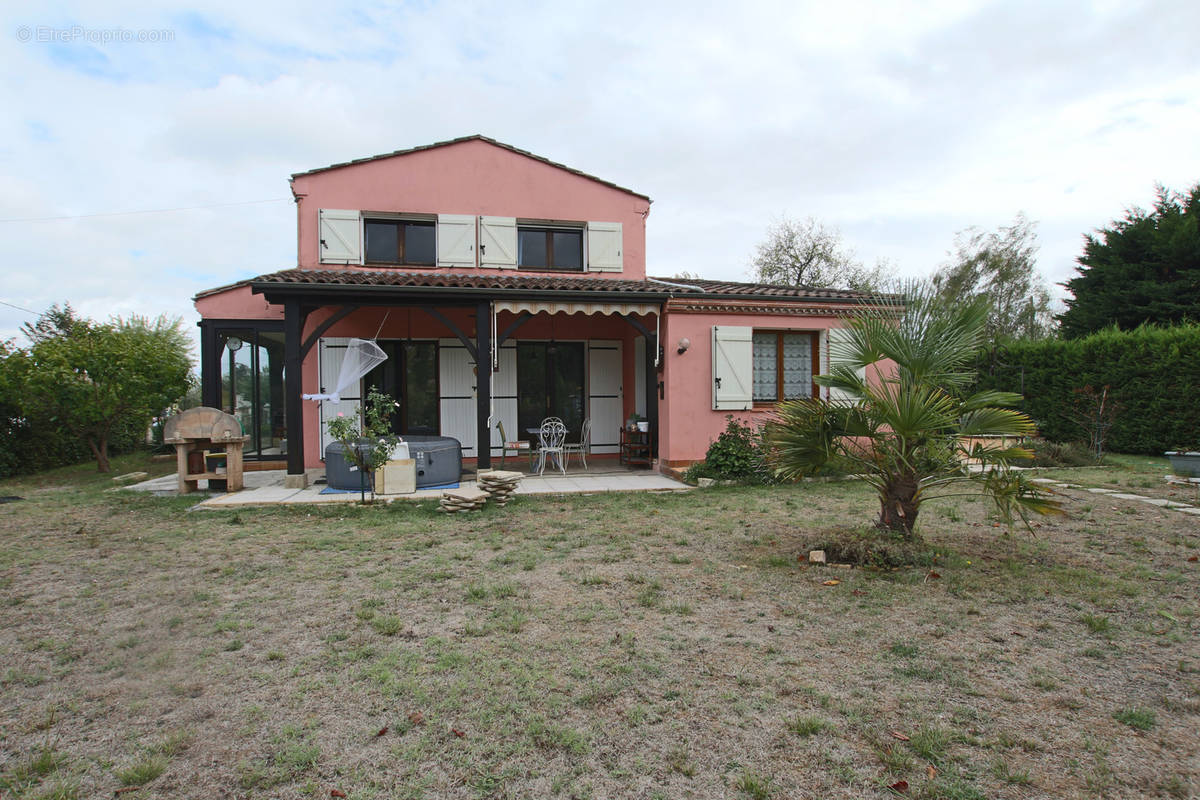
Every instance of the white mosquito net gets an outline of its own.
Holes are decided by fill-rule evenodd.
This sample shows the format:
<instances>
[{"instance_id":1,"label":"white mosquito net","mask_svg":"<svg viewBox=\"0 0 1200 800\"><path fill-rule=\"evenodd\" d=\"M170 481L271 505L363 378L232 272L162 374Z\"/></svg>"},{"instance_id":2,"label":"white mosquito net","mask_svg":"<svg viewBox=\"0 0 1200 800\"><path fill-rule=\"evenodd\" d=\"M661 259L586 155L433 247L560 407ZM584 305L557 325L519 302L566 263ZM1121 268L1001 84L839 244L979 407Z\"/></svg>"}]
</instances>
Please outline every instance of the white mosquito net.
<instances>
[{"instance_id":1,"label":"white mosquito net","mask_svg":"<svg viewBox=\"0 0 1200 800\"><path fill-rule=\"evenodd\" d=\"M341 394L349 387L355 384L370 371L387 359L387 355L375 341L351 338L347 346L334 391L326 394L304 394L302 398L313 400L329 400L336 403L340 402Z\"/></svg>"}]
</instances>

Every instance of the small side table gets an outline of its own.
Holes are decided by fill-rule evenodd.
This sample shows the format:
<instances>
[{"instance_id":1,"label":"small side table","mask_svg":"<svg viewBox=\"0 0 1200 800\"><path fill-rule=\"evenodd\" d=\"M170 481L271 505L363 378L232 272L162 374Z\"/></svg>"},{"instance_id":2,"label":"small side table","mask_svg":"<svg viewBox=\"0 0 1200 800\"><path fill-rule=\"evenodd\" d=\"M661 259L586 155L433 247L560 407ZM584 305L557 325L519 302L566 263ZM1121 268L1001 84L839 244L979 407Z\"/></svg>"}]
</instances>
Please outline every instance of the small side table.
<instances>
[{"instance_id":1,"label":"small side table","mask_svg":"<svg viewBox=\"0 0 1200 800\"><path fill-rule=\"evenodd\" d=\"M650 468L653 464L651 440L651 431L629 430L623 427L621 431L620 444L620 454L619 459L621 464L644 466Z\"/></svg>"}]
</instances>

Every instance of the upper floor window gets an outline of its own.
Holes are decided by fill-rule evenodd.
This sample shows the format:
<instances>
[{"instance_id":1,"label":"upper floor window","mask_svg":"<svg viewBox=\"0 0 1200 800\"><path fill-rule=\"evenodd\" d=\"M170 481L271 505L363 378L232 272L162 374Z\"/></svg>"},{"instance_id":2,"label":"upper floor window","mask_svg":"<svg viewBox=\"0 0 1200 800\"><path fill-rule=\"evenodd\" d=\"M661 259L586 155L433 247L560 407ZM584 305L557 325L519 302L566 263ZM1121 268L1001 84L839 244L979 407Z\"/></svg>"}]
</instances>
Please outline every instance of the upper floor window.
<instances>
[{"instance_id":1,"label":"upper floor window","mask_svg":"<svg viewBox=\"0 0 1200 800\"><path fill-rule=\"evenodd\" d=\"M365 263L432 266L436 261L436 224L431 222L389 219L368 219L364 219Z\"/></svg>"},{"instance_id":2,"label":"upper floor window","mask_svg":"<svg viewBox=\"0 0 1200 800\"><path fill-rule=\"evenodd\" d=\"M523 269L583 271L583 230L577 229L519 226L517 231L518 237L518 266Z\"/></svg>"},{"instance_id":3,"label":"upper floor window","mask_svg":"<svg viewBox=\"0 0 1200 800\"><path fill-rule=\"evenodd\" d=\"M624 268L622 223L618 222L589 221L580 223L457 214L423 215L338 209L319 209L319 264L382 265L465 268L516 269L580 272L622 272Z\"/></svg>"}]
</instances>

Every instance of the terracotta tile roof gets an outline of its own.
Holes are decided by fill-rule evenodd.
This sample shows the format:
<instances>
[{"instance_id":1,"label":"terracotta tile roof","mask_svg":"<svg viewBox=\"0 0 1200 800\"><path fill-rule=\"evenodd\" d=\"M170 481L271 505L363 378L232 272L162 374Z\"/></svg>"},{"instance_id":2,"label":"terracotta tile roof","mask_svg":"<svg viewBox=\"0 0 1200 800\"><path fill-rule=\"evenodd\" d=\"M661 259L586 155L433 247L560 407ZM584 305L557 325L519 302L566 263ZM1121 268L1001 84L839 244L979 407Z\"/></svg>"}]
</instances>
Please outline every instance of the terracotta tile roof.
<instances>
[{"instance_id":1,"label":"terracotta tile roof","mask_svg":"<svg viewBox=\"0 0 1200 800\"><path fill-rule=\"evenodd\" d=\"M248 282L254 286L285 285L304 285L362 287L435 288L481 290L552 292L573 291L613 294L620 293L665 295L671 293L672 288L646 281L524 273L504 275L431 271L427 272L410 272L398 270L324 270L290 269L257 277Z\"/></svg>"},{"instance_id":2,"label":"terracotta tile roof","mask_svg":"<svg viewBox=\"0 0 1200 800\"><path fill-rule=\"evenodd\" d=\"M482 141L532 159L635 196L650 201L649 196L637 192L533 153L479 134L475 134L458 138L366 157L291 174L293 178L315 174L326 171L364 163L418 152L475 140Z\"/></svg>"},{"instance_id":3,"label":"terracotta tile roof","mask_svg":"<svg viewBox=\"0 0 1200 800\"><path fill-rule=\"evenodd\" d=\"M293 268L263 275L198 293L196 299L248 285L259 291L269 291L275 288L321 286L353 290L358 287L371 291L389 288L412 288L423 292L440 289L477 293L481 291L544 293L576 292L591 295L641 297L645 299L665 299L670 296L704 298L852 301L872 297L867 293L852 291L687 278L650 278L639 280L522 272L504 275L459 272L350 269L309 270Z\"/></svg>"},{"instance_id":4,"label":"terracotta tile roof","mask_svg":"<svg viewBox=\"0 0 1200 800\"><path fill-rule=\"evenodd\" d=\"M383 287L437 289L492 290L514 292L579 292L588 294L711 297L733 297L750 299L853 300L868 298L868 293L851 291L697 279L655 278L636 280L522 272L504 275L456 272L349 269L312 270L290 269L260 276L244 282L260 290L278 286Z\"/></svg>"},{"instance_id":5,"label":"terracotta tile roof","mask_svg":"<svg viewBox=\"0 0 1200 800\"><path fill-rule=\"evenodd\" d=\"M698 289L700 295L715 296L738 296L760 298L853 300L873 297L871 293L848 290L828 289L804 286L790 286L756 283L750 283L688 278L650 278L656 280Z\"/></svg>"}]
</instances>

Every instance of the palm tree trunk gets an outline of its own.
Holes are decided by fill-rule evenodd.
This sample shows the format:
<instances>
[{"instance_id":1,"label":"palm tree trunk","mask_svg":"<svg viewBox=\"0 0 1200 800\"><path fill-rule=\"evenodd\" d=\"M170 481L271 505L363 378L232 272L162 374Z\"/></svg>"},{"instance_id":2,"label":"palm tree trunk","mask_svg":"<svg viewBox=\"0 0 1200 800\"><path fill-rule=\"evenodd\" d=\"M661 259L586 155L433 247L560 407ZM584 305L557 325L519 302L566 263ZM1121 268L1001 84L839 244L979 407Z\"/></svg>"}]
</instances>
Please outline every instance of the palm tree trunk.
<instances>
[{"instance_id":1,"label":"palm tree trunk","mask_svg":"<svg viewBox=\"0 0 1200 800\"><path fill-rule=\"evenodd\" d=\"M888 482L880 493L881 509L877 525L881 529L901 535L904 539L910 541L916 538L913 531L919 511L919 502L916 498L919 483L913 475L896 475Z\"/></svg>"}]
</instances>

